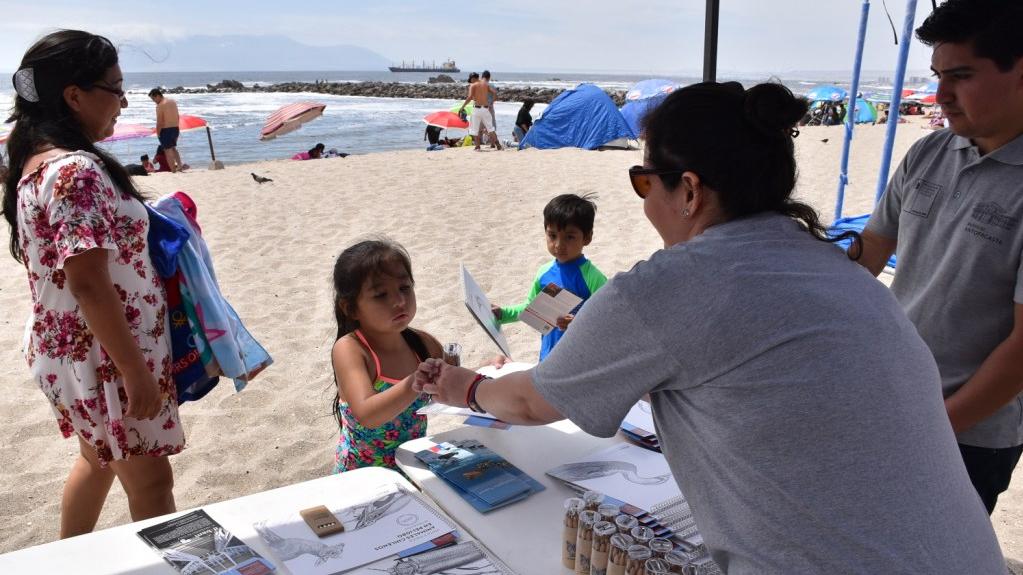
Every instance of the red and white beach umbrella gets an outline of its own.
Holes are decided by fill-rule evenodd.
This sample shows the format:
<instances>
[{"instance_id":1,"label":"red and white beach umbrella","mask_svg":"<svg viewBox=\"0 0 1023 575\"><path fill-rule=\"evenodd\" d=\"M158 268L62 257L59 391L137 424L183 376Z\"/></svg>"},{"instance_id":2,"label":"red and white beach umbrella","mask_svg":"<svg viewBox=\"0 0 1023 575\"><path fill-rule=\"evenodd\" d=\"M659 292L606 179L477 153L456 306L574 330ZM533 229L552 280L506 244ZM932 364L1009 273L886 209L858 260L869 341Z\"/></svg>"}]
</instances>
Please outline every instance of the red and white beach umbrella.
<instances>
[{"instance_id":1,"label":"red and white beach umbrella","mask_svg":"<svg viewBox=\"0 0 1023 575\"><path fill-rule=\"evenodd\" d=\"M114 142L124 140L151 136L155 134L155 129L151 126L140 124L125 124L117 123L114 127L114 131L112 135L101 141L105 143Z\"/></svg>"},{"instance_id":2,"label":"red and white beach umbrella","mask_svg":"<svg viewBox=\"0 0 1023 575\"><path fill-rule=\"evenodd\" d=\"M322 115L326 106L320 103L310 102L301 102L284 106L270 115L260 133L260 139L266 141L298 129L303 124Z\"/></svg>"},{"instance_id":3,"label":"red and white beach umbrella","mask_svg":"<svg viewBox=\"0 0 1023 575\"><path fill-rule=\"evenodd\" d=\"M199 117L190 115L181 115L179 119L179 131L183 132L200 129L207 127L207 122L203 119Z\"/></svg>"},{"instance_id":4,"label":"red and white beach umbrella","mask_svg":"<svg viewBox=\"0 0 1023 575\"><path fill-rule=\"evenodd\" d=\"M469 122L463 120L455 113L447 111L440 111L429 114L423 118L423 121L429 125L438 127L444 129L464 129L469 126Z\"/></svg>"}]
</instances>

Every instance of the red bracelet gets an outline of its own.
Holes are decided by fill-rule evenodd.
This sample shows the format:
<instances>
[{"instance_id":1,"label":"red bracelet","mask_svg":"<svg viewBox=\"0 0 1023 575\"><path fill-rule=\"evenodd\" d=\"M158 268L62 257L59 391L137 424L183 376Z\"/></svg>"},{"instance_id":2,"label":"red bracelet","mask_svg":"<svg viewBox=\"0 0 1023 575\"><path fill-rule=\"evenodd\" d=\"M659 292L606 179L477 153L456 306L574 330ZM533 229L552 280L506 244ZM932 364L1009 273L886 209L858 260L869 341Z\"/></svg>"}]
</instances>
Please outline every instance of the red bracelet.
<instances>
[{"instance_id":1,"label":"red bracelet","mask_svg":"<svg viewBox=\"0 0 1023 575\"><path fill-rule=\"evenodd\" d=\"M477 374L474 379L468 387L465 402L468 407L473 411L479 413L483 413L485 412L476 401L476 391L479 384L484 380L490 378L482 374Z\"/></svg>"}]
</instances>

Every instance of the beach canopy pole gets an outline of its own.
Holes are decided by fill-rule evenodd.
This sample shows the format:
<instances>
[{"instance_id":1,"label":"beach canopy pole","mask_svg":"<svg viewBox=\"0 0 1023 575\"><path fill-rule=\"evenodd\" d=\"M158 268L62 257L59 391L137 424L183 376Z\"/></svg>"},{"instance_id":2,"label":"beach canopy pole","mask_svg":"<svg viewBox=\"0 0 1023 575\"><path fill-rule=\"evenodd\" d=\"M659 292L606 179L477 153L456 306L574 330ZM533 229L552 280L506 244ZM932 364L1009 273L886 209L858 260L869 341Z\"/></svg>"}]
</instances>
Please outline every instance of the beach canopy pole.
<instances>
[{"instance_id":1,"label":"beach canopy pole","mask_svg":"<svg viewBox=\"0 0 1023 575\"><path fill-rule=\"evenodd\" d=\"M208 139L208 141L211 157L211 163L209 167L210 170L214 170L223 169L223 163L216 160L212 139L211 131L208 125L205 128Z\"/></svg>"},{"instance_id":2,"label":"beach canopy pole","mask_svg":"<svg viewBox=\"0 0 1023 575\"><path fill-rule=\"evenodd\" d=\"M886 138L882 154L880 171L878 179L875 202L879 202L887 186L895 134L899 119L899 111L909 50L912 41L913 27L915 22L916 0L907 0L907 4L902 36L902 44L900 48L887 124Z\"/></svg>"},{"instance_id":3,"label":"beach canopy pole","mask_svg":"<svg viewBox=\"0 0 1023 575\"><path fill-rule=\"evenodd\" d=\"M848 163L856 115L855 108L858 97L858 91L864 45L870 5L868 0L863 0L853 71L852 82L850 90L850 104L847 108L845 132L842 154L834 219L839 220L842 216L845 188L848 182Z\"/></svg>"},{"instance_id":4,"label":"beach canopy pole","mask_svg":"<svg viewBox=\"0 0 1023 575\"><path fill-rule=\"evenodd\" d=\"M717 53L718 35L719 9L719 0L707 0L706 5L705 39L704 50L704 60L703 81L708 82L716 82L716 76Z\"/></svg>"}]
</instances>

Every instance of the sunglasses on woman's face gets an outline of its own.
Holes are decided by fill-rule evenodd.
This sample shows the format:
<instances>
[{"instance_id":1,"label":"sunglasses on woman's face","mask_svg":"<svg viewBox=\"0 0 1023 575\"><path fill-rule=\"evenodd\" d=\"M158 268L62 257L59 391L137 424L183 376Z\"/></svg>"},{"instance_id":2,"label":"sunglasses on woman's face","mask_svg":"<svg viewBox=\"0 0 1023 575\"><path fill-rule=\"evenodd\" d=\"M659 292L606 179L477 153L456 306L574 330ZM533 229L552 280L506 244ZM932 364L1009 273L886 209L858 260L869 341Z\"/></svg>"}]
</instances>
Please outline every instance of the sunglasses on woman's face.
<instances>
[{"instance_id":1,"label":"sunglasses on woman's face","mask_svg":"<svg viewBox=\"0 0 1023 575\"><path fill-rule=\"evenodd\" d=\"M98 83L94 83L91 88L96 88L109 93L115 95L122 100L126 100L126 93L122 89L114 88L113 87Z\"/></svg>"},{"instance_id":2,"label":"sunglasses on woman's face","mask_svg":"<svg viewBox=\"0 0 1023 575\"><path fill-rule=\"evenodd\" d=\"M634 190L640 198L645 199L649 193L652 186L650 178L654 176L681 174L688 170L680 169L667 169L647 168L637 165L629 168L629 177Z\"/></svg>"}]
</instances>

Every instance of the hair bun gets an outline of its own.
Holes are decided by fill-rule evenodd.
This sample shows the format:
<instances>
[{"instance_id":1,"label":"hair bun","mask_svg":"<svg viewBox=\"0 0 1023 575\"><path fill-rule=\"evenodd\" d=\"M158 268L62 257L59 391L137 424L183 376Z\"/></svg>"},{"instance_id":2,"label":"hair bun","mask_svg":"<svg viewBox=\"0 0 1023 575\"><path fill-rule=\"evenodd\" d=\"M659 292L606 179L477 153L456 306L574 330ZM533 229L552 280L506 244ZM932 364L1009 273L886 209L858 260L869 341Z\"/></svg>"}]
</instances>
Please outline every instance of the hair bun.
<instances>
[{"instance_id":1,"label":"hair bun","mask_svg":"<svg viewBox=\"0 0 1023 575\"><path fill-rule=\"evenodd\" d=\"M745 91L744 113L748 121L761 132L771 135L780 134L790 135L792 129L804 116L808 108L806 101L802 98L798 98L784 85L777 83L762 83L754 86Z\"/></svg>"}]
</instances>

